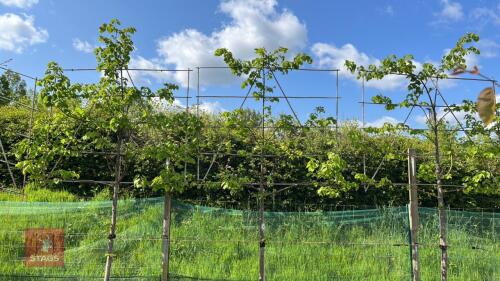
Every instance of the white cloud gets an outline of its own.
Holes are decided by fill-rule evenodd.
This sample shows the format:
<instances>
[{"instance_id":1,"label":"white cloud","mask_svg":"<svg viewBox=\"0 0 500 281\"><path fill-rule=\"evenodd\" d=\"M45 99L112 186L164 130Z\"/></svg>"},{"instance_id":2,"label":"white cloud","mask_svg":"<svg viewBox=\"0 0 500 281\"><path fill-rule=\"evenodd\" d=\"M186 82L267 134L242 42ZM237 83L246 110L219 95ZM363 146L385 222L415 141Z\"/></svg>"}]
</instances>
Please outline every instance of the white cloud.
<instances>
[{"instance_id":1,"label":"white cloud","mask_svg":"<svg viewBox=\"0 0 500 281\"><path fill-rule=\"evenodd\" d=\"M383 125L387 123L395 125L395 124L402 123L395 118L388 116L384 116L371 122L367 122L365 125L365 127L370 127L379 128L383 127Z\"/></svg>"},{"instance_id":2,"label":"white cloud","mask_svg":"<svg viewBox=\"0 0 500 281\"><path fill-rule=\"evenodd\" d=\"M216 114L227 111L218 101L214 102L204 102L200 103L198 107L199 113ZM177 111L186 109L186 104L182 100L182 98L174 100L172 104L169 104L164 101L160 101L159 99L155 98L154 100L156 105L159 110L170 110ZM190 104L189 109L191 113L195 114L197 109L196 104L191 106Z\"/></svg>"},{"instance_id":3,"label":"white cloud","mask_svg":"<svg viewBox=\"0 0 500 281\"><path fill-rule=\"evenodd\" d=\"M459 120L462 125L464 125L465 121L464 117L465 117L466 113L462 111L452 112L455 114L447 113L446 114L445 108L440 108L437 110L437 114L438 120L442 118L443 120L447 122L451 125L456 125L458 124L457 119ZM427 116L423 115L417 115L415 119L415 123L422 125L427 125L427 120L428 122Z\"/></svg>"},{"instance_id":4,"label":"white cloud","mask_svg":"<svg viewBox=\"0 0 500 281\"><path fill-rule=\"evenodd\" d=\"M371 64L380 65L381 61L380 59L370 56L360 51L353 44L346 44L341 47L337 47L333 44L317 43L311 47L312 53L316 56L316 61L320 67L336 69L339 69L339 76L349 79L358 83L362 82L349 72L345 66L345 60L355 61L357 65L367 66ZM384 79L378 80L376 79L365 82L365 86L383 91L388 91L406 89L408 80L403 76L399 75L387 75ZM465 57L466 63L471 70L473 66L480 66L479 62L480 57L474 54L470 54ZM442 89L450 89L458 84L453 80L444 79L439 81L439 87ZM413 61L416 68L415 71L421 71L423 66L421 62L417 61ZM426 63L431 63L439 66L439 62L427 60ZM451 49L444 49L443 55L448 53ZM494 47L490 41L484 44L489 44L491 49ZM432 85L430 81L428 85Z\"/></svg>"},{"instance_id":5,"label":"white cloud","mask_svg":"<svg viewBox=\"0 0 500 281\"><path fill-rule=\"evenodd\" d=\"M477 45L481 52L480 56L482 57L489 58L494 58L498 56L500 51L500 43L498 43L492 40L488 39L483 39L479 41Z\"/></svg>"},{"instance_id":6,"label":"white cloud","mask_svg":"<svg viewBox=\"0 0 500 281\"><path fill-rule=\"evenodd\" d=\"M217 102L204 102L199 105L199 110L210 114L215 114L226 111L219 102L215 101Z\"/></svg>"},{"instance_id":7,"label":"white cloud","mask_svg":"<svg viewBox=\"0 0 500 281\"><path fill-rule=\"evenodd\" d=\"M475 8L471 13L471 17L475 22L478 26L483 26L491 22L492 23L496 25L500 25L500 4L495 8L486 8L488 7Z\"/></svg>"},{"instance_id":8,"label":"white cloud","mask_svg":"<svg viewBox=\"0 0 500 281\"><path fill-rule=\"evenodd\" d=\"M464 18L464 14L463 9L461 4L457 2L453 2L448 0L441 0L441 5L442 3L443 8L439 14L438 13L439 20L450 21L458 21Z\"/></svg>"},{"instance_id":9,"label":"white cloud","mask_svg":"<svg viewBox=\"0 0 500 281\"><path fill-rule=\"evenodd\" d=\"M445 108L440 108L437 112L438 119L442 119L447 122L451 125L454 126L458 125L457 119L464 127L465 125L465 117L467 113L462 111L454 111L452 115L451 111L450 113L446 113ZM423 115L418 115L415 119L416 123L423 125L427 125L427 117ZM499 103L500 101L500 95L496 95L496 102ZM480 118L478 114L477 113L474 115L475 119L479 120Z\"/></svg>"},{"instance_id":10,"label":"white cloud","mask_svg":"<svg viewBox=\"0 0 500 281\"><path fill-rule=\"evenodd\" d=\"M26 15L22 17L18 15L10 13L0 15L0 49L11 51L18 53L22 53L25 48L33 45L46 42L49 36L47 31L45 29L37 28L34 24L34 17Z\"/></svg>"},{"instance_id":11,"label":"white cloud","mask_svg":"<svg viewBox=\"0 0 500 281\"><path fill-rule=\"evenodd\" d=\"M23 8L29 8L34 5L38 3L38 0L0 0L0 3L6 6L12 7Z\"/></svg>"},{"instance_id":12,"label":"white cloud","mask_svg":"<svg viewBox=\"0 0 500 281\"><path fill-rule=\"evenodd\" d=\"M331 44L317 43L312 46L312 52L318 59L318 63L320 67L323 67L339 69L339 76L351 79L360 83L360 81L356 79L356 76L351 74L345 67L345 61L350 60L355 62L359 65L367 66L371 64L380 64L380 60L357 50L356 47L351 44L346 44L339 48ZM406 85L406 81L403 76L395 75L387 75L384 79L378 80L371 80L364 84L365 86L375 88L381 90L392 90L404 88ZM416 66L420 68L420 63L415 62Z\"/></svg>"},{"instance_id":13,"label":"white cloud","mask_svg":"<svg viewBox=\"0 0 500 281\"><path fill-rule=\"evenodd\" d=\"M86 53L92 53L95 47L95 46L91 44L87 41L80 40L81 39L77 38L74 39L72 44L75 50L80 51Z\"/></svg>"},{"instance_id":14,"label":"white cloud","mask_svg":"<svg viewBox=\"0 0 500 281\"><path fill-rule=\"evenodd\" d=\"M277 0L229 0L222 1L219 7L220 11L230 17L231 21L208 35L195 29L186 29L159 40L157 50L161 63L179 69L193 68L199 66L225 66L221 58L214 56L214 51L218 48L227 48L232 51L236 58L249 59L254 56L254 49L262 47L269 49L274 49L281 46L289 48L292 54L306 47L307 41L307 30L305 25L291 12L287 10L277 11ZM202 70L200 77L200 83L206 85L227 83L235 78L226 70ZM180 72L173 74L176 81L186 85L185 73ZM197 77L192 77L193 82Z\"/></svg>"},{"instance_id":15,"label":"white cloud","mask_svg":"<svg viewBox=\"0 0 500 281\"><path fill-rule=\"evenodd\" d=\"M390 15L390 16L394 15L394 10L392 6L391 5L387 5L383 10L384 13Z\"/></svg>"},{"instance_id":16,"label":"white cloud","mask_svg":"<svg viewBox=\"0 0 500 281\"><path fill-rule=\"evenodd\" d=\"M162 83L166 82L173 79L173 75L172 72L160 71L146 71L132 70L128 72L136 85L140 84L144 84L151 85L153 82L149 79L152 78L155 80L154 82ZM132 57L129 64L129 68L134 69L153 69L160 70L165 68L160 63L154 60L150 60L146 59L141 56Z\"/></svg>"}]
</instances>

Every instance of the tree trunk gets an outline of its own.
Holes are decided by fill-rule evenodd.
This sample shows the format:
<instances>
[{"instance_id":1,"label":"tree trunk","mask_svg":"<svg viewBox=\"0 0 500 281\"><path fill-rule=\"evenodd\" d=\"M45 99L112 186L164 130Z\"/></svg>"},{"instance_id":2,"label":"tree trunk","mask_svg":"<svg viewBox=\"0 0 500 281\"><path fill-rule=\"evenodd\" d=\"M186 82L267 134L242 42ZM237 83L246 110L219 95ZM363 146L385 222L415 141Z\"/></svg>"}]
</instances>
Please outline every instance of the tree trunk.
<instances>
[{"instance_id":1,"label":"tree trunk","mask_svg":"<svg viewBox=\"0 0 500 281\"><path fill-rule=\"evenodd\" d=\"M437 191L438 206L439 218L440 242L441 254L441 281L447 281L448 261L447 245L446 232L446 213L444 199L444 195L442 187L442 171L440 155L440 150L438 128L439 130L437 119L436 109L434 105L432 113L433 117L433 125L435 156L435 171Z\"/></svg>"},{"instance_id":2,"label":"tree trunk","mask_svg":"<svg viewBox=\"0 0 500 281\"><path fill-rule=\"evenodd\" d=\"M112 213L110 230L108 238L108 244L106 258L106 263L105 270L104 281L110 281L112 263L113 259L113 250L114 240L116 237L116 227L117 211L117 207L118 195L120 186L121 178L121 171L122 157L121 150L123 142L122 136L120 132L118 135L118 141L116 158L115 171L115 181L113 190L112 209Z\"/></svg>"},{"instance_id":3,"label":"tree trunk","mask_svg":"<svg viewBox=\"0 0 500 281\"><path fill-rule=\"evenodd\" d=\"M162 254L162 276L161 281L169 281L169 263L170 241L170 235L171 213L171 202L172 196L170 192L165 193L164 203L163 226L163 233L162 237L163 241Z\"/></svg>"}]
</instances>

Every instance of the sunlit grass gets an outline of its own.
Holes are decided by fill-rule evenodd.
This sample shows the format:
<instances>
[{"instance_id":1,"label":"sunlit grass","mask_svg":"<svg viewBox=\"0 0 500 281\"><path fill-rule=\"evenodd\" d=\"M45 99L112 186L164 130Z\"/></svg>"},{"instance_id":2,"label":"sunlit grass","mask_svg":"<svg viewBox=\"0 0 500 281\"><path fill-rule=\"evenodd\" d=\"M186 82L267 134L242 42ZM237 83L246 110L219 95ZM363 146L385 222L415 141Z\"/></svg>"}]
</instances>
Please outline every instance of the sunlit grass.
<instances>
[{"instance_id":1,"label":"sunlit grass","mask_svg":"<svg viewBox=\"0 0 500 281\"><path fill-rule=\"evenodd\" d=\"M406 207L400 207L365 211L266 213L266 274L268 280L410 280L410 267ZM0 202L0 216L2 220L0 227L0 271L2 275L80 276L76 280L86 280L90 277L101 277L104 269L105 251L110 220L110 201L43 203L13 202ZM173 276L182 276L212 280L258 280L258 242L257 213L253 212L199 207L175 202L172 223L171 271ZM113 275L126 277L139 276L131 280L159 280L161 269L161 235L163 203L161 199L119 201L118 236L115 245L115 260L113 264ZM498 244L500 219L491 213L455 212L449 211L450 281L489 280L499 280L500 249ZM23 263L24 247L24 228L43 228L57 227L65 229L65 266L61 268L25 268ZM420 255L423 280L439 280L440 249L437 245L438 237L436 210L421 208ZM1 277L5 280L51 280L47 279Z\"/></svg>"}]
</instances>

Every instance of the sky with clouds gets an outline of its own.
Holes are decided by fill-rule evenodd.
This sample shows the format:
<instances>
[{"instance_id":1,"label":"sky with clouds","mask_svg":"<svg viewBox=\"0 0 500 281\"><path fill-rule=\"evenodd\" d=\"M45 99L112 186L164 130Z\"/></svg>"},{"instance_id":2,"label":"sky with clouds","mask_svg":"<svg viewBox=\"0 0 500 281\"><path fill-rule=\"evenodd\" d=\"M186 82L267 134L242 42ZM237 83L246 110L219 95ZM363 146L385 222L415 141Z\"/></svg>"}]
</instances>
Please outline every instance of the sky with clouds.
<instances>
[{"instance_id":1,"label":"sky with clouds","mask_svg":"<svg viewBox=\"0 0 500 281\"><path fill-rule=\"evenodd\" d=\"M426 62L438 62L459 37L467 32L477 32L482 39L477 46L482 50L481 55L467 57L469 65L478 65L482 73L492 77L500 77L500 0L421 0L407 1L385 0L378 1L356 0L347 1L247 0L120 1L116 0L100 1L96 0L78 1L52 0L0 0L0 63L10 59L7 67L37 77L42 77L48 61L56 61L66 68L95 67L93 49L97 44L97 30L99 25L113 18L119 18L125 26L133 26L138 29L133 39L136 45L130 68L193 69L188 78L187 72L135 72L131 74L135 84L157 87L164 82L174 82L182 86L178 95L190 94L193 98L188 100L177 100L176 105L181 107L196 102L196 94L205 96L224 95L245 95L245 91L239 88L238 81L225 69L202 69L198 72L196 66L224 66L221 59L213 55L214 50L221 47L229 48L238 58L251 59L255 48L262 47L272 49L282 46L287 47L291 53L306 52L313 57L314 62L311 68L338 69L338 88L336 72L328 73L295 72L285 77L277 77L287 96L334 96L340 94L338 116L342 119L361 119L361 83L344 70L344 60L349 59L362 64L376 64L389 54L399 55L414 54L417 67ZM492 84L455 81L442 81L440 86L449 103L458 103L465 99L474 99L479 91ZM365 83L365 96L367 100L373 95L382 93L396 100L405 94L405 79L391 75L387 79ZM385 112L381 106L366 106L366 122L376 127L385 122L400 122L406 117L407 109ZM315 107L322 104L330 115L336 115L335 99L292 99L291 103L301 118L305 118ZM199 100L204 110L214 112L236 108L242 101L206 97ZM67 73L73 81L86 82L98 79L98 73ZM408 120L413 127L422 126L422 113L415 112ZM287 103L272 105L275 113L290 113ZM252 108L252 100L247 105Z\"/></svg>"}]
</instances>

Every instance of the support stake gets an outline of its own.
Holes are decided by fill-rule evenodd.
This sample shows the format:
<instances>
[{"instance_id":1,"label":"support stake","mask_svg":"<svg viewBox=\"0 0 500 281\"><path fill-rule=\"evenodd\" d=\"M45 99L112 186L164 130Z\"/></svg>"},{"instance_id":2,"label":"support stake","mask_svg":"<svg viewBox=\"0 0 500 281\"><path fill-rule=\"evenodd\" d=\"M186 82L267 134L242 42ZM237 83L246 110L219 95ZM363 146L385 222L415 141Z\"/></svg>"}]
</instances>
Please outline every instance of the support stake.
<instances>
[{"instance_id":1,"label":"support stake","mask_svg":"<svg viewBox=\"0 0 500 281\"><path fill-rule=\"evenodd\" d=\"M171 203L172 195L169 191L165 193L164 203L163 226L163 233L162 237L163 241L162 258L162 276L161 281L169 281L169 264L170 242L170 235L171 213Z\"/></svg>"},{"instance_id":2,"label":"support stake","mask_svg":"<svg viewBox=\"0 0 500 281\"><path fill-rule=\"evenodd\" d=\"M419 225L418 202L417 189L416 170L416 154L414 149L410 148L408 151L408 169L409 191L409 203L408 207L409 215L410 237L410 246L412 265L412 281L420 281L419 263L418 252L418 231Z\"/></svg>"}]
</instances>

